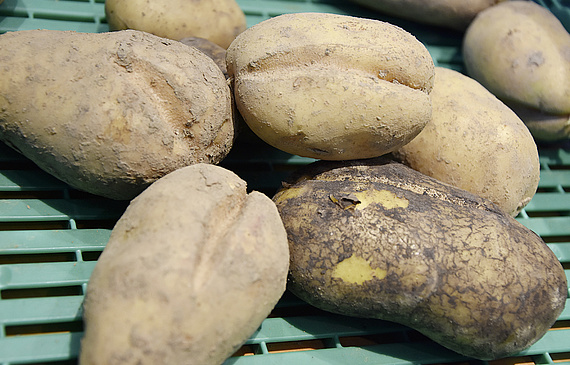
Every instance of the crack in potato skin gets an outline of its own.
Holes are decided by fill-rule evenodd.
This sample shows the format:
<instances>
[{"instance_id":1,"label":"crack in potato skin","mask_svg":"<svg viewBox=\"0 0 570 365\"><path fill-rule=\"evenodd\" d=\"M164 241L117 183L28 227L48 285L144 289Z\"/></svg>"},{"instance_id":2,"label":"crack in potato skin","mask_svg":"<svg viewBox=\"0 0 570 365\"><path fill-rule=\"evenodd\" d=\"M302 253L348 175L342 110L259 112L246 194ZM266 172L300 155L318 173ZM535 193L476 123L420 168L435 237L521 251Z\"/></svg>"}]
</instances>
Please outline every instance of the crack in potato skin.
<instances>
[{"instance_id":1,"label":"crack in potato skin","mask_svg":"<svg viewBox=\"0 0 570 365\"><path fill-rule=\"evenodd\" d=\"M292 179L291 186L298 194L288 194L286 187L274 198L287 229L290 245L291 259L289 288L301 298L322 309L351 316L386 319L408 325L454 351L480 359L498 358L515 353L531 345L549 329L563 309L567 293L567 285L563 270L558 260L541 239L488 201L420 174L402 165L375 160L351 162L346 166L318 163L312 173L307 173L296 182ZM410 203L407 207L385 207L381 202L370 204L364 209L343 209L329 199L329 195L354 194L365 189L388 190ZM384 270L386 276L369 274L370 279L357 284L332 275L338 264L353 256L362 257L370 266L370 270ZM439 191L440 195L422 193L433 189Z\"/></svg>"}]
</instances>

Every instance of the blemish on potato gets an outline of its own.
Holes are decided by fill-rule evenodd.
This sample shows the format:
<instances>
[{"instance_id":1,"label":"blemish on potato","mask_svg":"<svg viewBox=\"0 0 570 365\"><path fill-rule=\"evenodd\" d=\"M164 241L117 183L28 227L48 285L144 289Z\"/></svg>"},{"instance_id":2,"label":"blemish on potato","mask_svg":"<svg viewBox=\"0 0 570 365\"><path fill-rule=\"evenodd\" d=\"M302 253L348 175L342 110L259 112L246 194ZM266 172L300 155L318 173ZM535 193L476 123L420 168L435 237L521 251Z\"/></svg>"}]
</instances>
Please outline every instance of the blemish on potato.
<instances>
[{"instance_id":1,"label":"blemish on potato","mask_svg":"<svg viewBox=\"0 0 570 365\"><path fill-rule=\"evenodd\" d=\"M390 191L386 190L364 190L366 191L356 192L354 195L359 199L360 203L355 209L364 209L371 204L376 203L381 204L384 208L388 209L401 208L408 208L409 202L407 199L396 196L396 194Z\"/></svg>"},{"instance_id":2,"label":"blemish on potato","mask_svg":"<svg viewBox=\"0 0 570 365\"><path fill-rule=\"evenodd\" d=\"M378 268L373 269L368 261L361 257L353 255L352 256L342 261L335 266L332 272L332 277L340 279L346 282L360 285L369 280L375 278L380 280L385 278L388 271Z\"/></svg>"},{"instance_id":3,"label":"blemish on potato","mask_svg":"<svg viewBox=\"0 0 570 365\"><path fill-rule=\"evenodd\" d=\"M299 196L303 193L305 189L300 187L292 188L291 186L289 189L283 190L274 198L276 203L277 202L282 202Z\"/></svg>"}]
</instances>

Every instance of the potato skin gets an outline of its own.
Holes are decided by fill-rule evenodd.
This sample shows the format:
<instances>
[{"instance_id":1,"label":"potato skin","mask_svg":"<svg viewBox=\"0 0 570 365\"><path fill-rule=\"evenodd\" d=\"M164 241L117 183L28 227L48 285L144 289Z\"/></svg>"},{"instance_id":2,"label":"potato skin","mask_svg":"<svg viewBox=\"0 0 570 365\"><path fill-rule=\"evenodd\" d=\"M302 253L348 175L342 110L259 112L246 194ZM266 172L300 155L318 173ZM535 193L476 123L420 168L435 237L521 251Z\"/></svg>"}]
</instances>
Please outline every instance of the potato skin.
<instances>
[{"instance_id":1,"label":"potato skin","mask_svg":"<svg viewBox=\"0 0 570 365\"><path fill-rule=\"evenodd\" d=\"M505 0L432 0L428 1L422 0L350 0L354 2L374 10L379 11L394 16L422 23L450 28L463 32L478 13L487 8Z\"/></svg>"},{"instance_id":2,"label":"potato skin","mask_svg":"<svg viewBox=\"0 0 570 365\"><path fill-rule=\"evenodd\" d=\"M290 153L319 159L334 160L375 157L387 153L412 139L425 126L431 113L429 94L432 87L433 62L427 49L410 34L395 26L379 21L340 15L316 13L297 13L282 15L257 24L240 34L227 50L228 73L233 82L233 89L238 110L253 132L270 145Z\"/></svg>"},{"instance_id":3,"label":"potato skin","mask_svg":"<svg viewBox=\"0 0 570 365\"><path fill-rule=\"evenodd\" d=\"M516 216L528 203L535 194L540 177L540 168L538 150L533 137L525 125L514 112L476 81L456 71L436 66L434 87L431 94L432 106L432 118L420 134L409 143L395 151L394 155L407 165L429 176L481 196L492 201L512 216Z\"/></svg>"},{"instance_id":4,"label":"potato skin","mask_svg":"<svg viewBox=\"0 0 570 365\"><path fill-rule=\"evenodd\" d=\"M6 33L0 36L0 46L4 51L0 56L0 63L4 76L0 80L0 139L24 154L43 169L78 189L113 199L131 199L155 180L178 168L200 162L218 164L231 149L235 134L235 124L232 114L231 92L223 74L210 58L192 47L143 32L130 30L96 34L41 30Z\"/></svg>"},{"instance_id":5,"label":"potato skin","mask_svg":"<svg viewBox=\"0 0 570 365\"><path fill-rule=\"evenodd\" d=\"M463 45L463 57L468 74L478 81L500 99L506 102L512 101L552 114L570 114L570 35L556 17L547 9L531 1L508 1L481 12L471 24L465 33Z\"/></svg>"},{"instance_id":6,"label":"potato skin","mask_svg":"<svg viewBox=\"0 0 570 365\"><path fill-rule=\"evenodd\" d=\"M529 346L544 335L563 310L567 295L566 277L560 262L540 238L489 201L431 178L401 164L380 158L368 160L336 162L320 161L298 171L274 197L288 235L291 258L288 288L299 297L321 309L345 315L390 320L412 327L442 345L467 356L482 359L493 359L512 355Z\"/></svg>"},{"instance_id":7,"label":"potato skin","mask_svg":"<svg viewBox=\"0 0 570 365\"><path fill-rule=\"evenodd\" d=\"M225 49L234 40L237 35L246 29L246 20L245 15L235 0L169 0L161 1L131 0L105 0L105 11L110 30L116 30L135 29L151 33L161 37L178 40L188 37L198 37L207 39Z\"/></svg>"},{"instance_id":8,"label":"potato skin","mask_svg":"<svg viewBox=\"0 0 570 365\"><path fill-rule=\"evenodd\" d=\"M197 164L177 170L159 180L133 200L114 228L109 241L96 265L89 282L84 304L85 334L81 344L80 364L139 364L220 364L240 347L259 326L273 308L285 290L289 256L286 233L274 203L266 196L257 192L247 193L245 182L232 172L221 167L207 164Z\"/></svg>"}]
</instances>

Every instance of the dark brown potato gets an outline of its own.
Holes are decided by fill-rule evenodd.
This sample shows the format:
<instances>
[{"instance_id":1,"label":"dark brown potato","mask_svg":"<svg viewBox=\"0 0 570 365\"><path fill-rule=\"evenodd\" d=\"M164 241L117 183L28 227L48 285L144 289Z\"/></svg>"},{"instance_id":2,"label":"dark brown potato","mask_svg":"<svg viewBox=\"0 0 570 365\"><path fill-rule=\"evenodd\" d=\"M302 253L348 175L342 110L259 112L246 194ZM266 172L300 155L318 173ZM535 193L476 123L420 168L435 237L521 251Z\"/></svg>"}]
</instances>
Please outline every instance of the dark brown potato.
<instances>
[{"instance_id":1,"label":"dark brown potato","mask_svg":"<svg viewBox=\"0 0 570 365\"><path fill-rule=\"evenodd\" d=\"M298 172L274 198L287 231L291 255L289 289L307 302L321 309L345 315L390 320L412 327L444 346L464 355L481 359L494 359L509 356L526 348L543 336L563 310L567 295L567 284L563 268L557 258L538 236L489 201L426 176L401 164L382 159L374 159L339 163L320 161Z\"/></svg>"}]
</instances>

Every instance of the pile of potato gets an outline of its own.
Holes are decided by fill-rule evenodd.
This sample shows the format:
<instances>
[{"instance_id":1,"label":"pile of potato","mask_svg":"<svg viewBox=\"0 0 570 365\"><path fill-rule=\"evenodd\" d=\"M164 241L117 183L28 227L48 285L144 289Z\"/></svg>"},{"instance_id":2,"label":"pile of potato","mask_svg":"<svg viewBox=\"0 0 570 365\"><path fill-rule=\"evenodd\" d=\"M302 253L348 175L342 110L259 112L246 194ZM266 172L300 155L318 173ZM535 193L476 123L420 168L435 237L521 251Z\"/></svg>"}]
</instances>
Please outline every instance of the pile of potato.
<instances>
[{"instance_id":1,"label":"pile of potato","mask_svg":"<svg viewBox=\"0 0 570 365\"><path fill-rule=\"evenodd\" d=\"M82 342L80 364L221 364L256 330L287 288L311 305L339 314L396 321L416 329L442 345L467 356L488 360L516 354L542 337L560 315L568 295L563 267L541 238L513 219L535 195L540 175L536 140L547 132L568 131L568 125L550 121L570 115L568 76L570 69L570 37L540 6L525 2L482 1L462 7L450 0L434 1L429 10L444 16L436 21L466 33L464 53L469 76L435 66L427 48L410 33L388 22L334 14L300 13L277 16L246 29L244 14L234 1L174 1L167 6L107 0L106 10L111 32L96 34L41 30L12 32L0 36L0 64L6 76L0 79L0 139L34 161L41 168L78 189L107 198L130 200L91 276L84 304L85 336ZM272 199L258 192L248 193L245 181L218 164L231 151L242 123L265 142L288 153L320 160L295 172ZM539 43L521 45L512 34L524 31L523 21L530 21ZM410 1L395 14L412 20L425 9L423 1ZM524 120L518 107L546 116L547 121ZM503 39L492 26L500 24L509 33Z\"/></svg>"}]
</instances>

